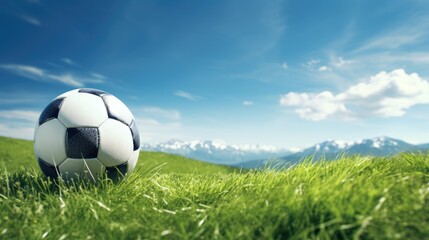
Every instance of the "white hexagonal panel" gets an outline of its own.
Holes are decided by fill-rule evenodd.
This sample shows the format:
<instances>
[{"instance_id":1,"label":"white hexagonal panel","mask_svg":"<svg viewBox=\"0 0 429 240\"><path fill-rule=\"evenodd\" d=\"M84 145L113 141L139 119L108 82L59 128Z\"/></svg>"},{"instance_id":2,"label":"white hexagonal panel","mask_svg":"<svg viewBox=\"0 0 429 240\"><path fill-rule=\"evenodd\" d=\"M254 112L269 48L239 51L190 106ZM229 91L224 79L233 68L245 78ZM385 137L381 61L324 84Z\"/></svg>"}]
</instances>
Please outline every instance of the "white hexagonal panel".
<instances>
[{"instance_id":1,"label":"white hexagonal panel","mask_svg":"<svg viewBox=\"0 0 429 240\"><path fill-rule=\"evenodd\" d=\"M56 99L61 98L65 98L71 96L72 94L79 93L77 92L81 89L73 89L75 90L71 90L60 95L55 98Z\"/></svg>"},{"instance_id":2,"label":"white hexagonal panel","mask_svg":"<svg viewBox=\"0 0 429 240\"><path fill-rule=\"evenodd\" d=\"M135 150L137 151L134 151L132 155L128 161L127 168L127 174L129 174L134 170L138 160L139 156L140 150Z\"/></svg>"},{"instance_id":3,"label":"white hexagonal panel","mask_svg":"<svg viewBox=\"0 0 429 240\"><path fill-rule=\"evenodd\" d=\"M97 127L101 125L108 117L107 110L101 97L92 94L84 93L75 93L65 99L60 109L58 117L62 123L63 122L66 127Z\"/></svg>"},{"instance_id":4,"label":"white hexagonal panel","mask_svg":"<svg viewBox=\"0 0 429 240\"><path fill-rule=\"evenodd\" d=\"M118 165L126 162L130 158L133 153L133 140L130 128L123 123L113 119L107 119L99 128L100 142L98 155L98 159L107 167L117 166Z\"/></svg>"},{"instance_id":5,"label":"white hexagonal panel","mask_svg":"<svg viewBox=\"0 0 429 240\"><path fill-rule=\"evenodd\" d=\"M77 180L78 179L84 178L92 180L96 180L105 172L105 168L101 162L97 158L85 159L80 159L68 158L58 167L61 175L64 179L69 179L73 178Z\"/></svg>"},{"instance_id":6,"label":"white hexagonal panel","mask_svg":"<svg viewBox=\"0 0 429 240\"><path fill-rule=\"evenodd\" d=\"M133 119L133 116L131 112L125 104L113 95L105 95L107 96L103 96L103 98L105 102L108 109L109 115L109 117L122 121L128 125L130 125Z\"/></svg>"},{"instance_id":7,"label":"white hexagonal panel","mask_svg":"<svg viewBox=\"0 0 429 240\"><path fill-rule=\"evenodd\" d=\"M50 164L56 166L60 165L66 158L66 150L65 143L66 127L57 119L53 119L42 124L37 130L35 134L35 146L34 146L37 157Z\"/></svg>"}]
</instances>

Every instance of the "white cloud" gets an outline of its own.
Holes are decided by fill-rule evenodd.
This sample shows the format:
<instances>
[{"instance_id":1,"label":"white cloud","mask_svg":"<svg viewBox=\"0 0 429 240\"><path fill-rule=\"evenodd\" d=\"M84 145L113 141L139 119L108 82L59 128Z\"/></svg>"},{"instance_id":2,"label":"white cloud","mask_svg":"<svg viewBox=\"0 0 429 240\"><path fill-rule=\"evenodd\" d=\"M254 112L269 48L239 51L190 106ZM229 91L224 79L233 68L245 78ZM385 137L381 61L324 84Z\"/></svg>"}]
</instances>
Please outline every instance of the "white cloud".
<instances>
[{"instance_id":1,"label":"white cloud","mask_svg":"<svg viewBox=\"0 0 429 240\"><path fill-rule=\"evenodd\" d=\"M35 111L15 109L10 110L0 110L0 135L3 136L26 139L32 139L34 132L34 127L39 117L39 112Z\"/></svg>"},{"instance_id":2,"label":"white cloud","mask_svg":"<svg viewBox=\"0 0 429 240\"><path fill-rule=\"evenodd\" d=\"M46 74L44 70L33 66L22 65L8 64L6 65L0 65L0 68L10 71L18 75L28 78L35 79L39 79L43 78Z\"/></svg>"},{"instance_id":3,"label":"white cloud","mask_svg":"<svg viewBox=\"0 0 429 240\"><path fill-rule=\"evenodd\" d=\"M346 60L342 57L339 57L331 56L328 64L324 64L318 59L312 59L303 64L304 67L311 71L315 71L316 70L320 72L332 71L334 67L335 68L339 68L351 63L353 62L350 60Z\"/></svg>"},{"instance_id":4,"label":"white cloud","mask_svg":"<svg viewBox=\"0 0 429 240\"><path fill-rule=\"evenodd\" d=\"M31 126L25 127L14 127L6 125L0 123L0 135L10 137L24 139L29 139L29 140L33 138L34 131L34 127L29 127Z\"/></svg>"},{"instance_id":5,"label":"white cloud","mask_svg":"<svg viewBox=\"0 0 429 240\"><path fill-rule=\"evenodd\" d=\"M173 138L182 138L184 132L183 127L181 121L181 113L174 109L168 109L157 107L149 106L151 107L135 107L131 110L134 114L136 122L141 133L140 136L142 142L155 142L164 141Z\"/></svg>"},{"instance_id":6,"label":"white cloud","mask_svg":"<svg viewBox=\"0 0 429 240\"><path fill-rule=\"evenodd\" d=\"M413 44L418 43L424 39L427 35L427 30L429 29L429 25L425 18L417 17L415 19L400 26L390 30L382 32L366 42L352 52L356 53L366 51L370 51L388 49L392 49L396 50L404 46Z\"/></svg>"},{"instance_id":7,"label":"white cloud","mask_svg":"<svg viewBox=\"0 0 429 240\"><path fill-rule=\"evenodd\" d=\"M288 69L288 65L287 62L283 62L282 65L282 66L284 69Z\"/></svg>"},{"instance_id":8,"label":"white cloud","mask_svg":"<svg viewBox=\"0 0 429 240\"><path fill-rule=\"evenodd\" d=\"M161 125L161 123L155 119L140 117L137 122L141 125L150 125L157 126Z\"/></svg>"},{"instance_id":9,"label":"white cloud","mask_svg":"<svg viewBox=\"0 0 429 240\"><path fill-rule=\"evenodd\" d=\"M243 105L246 106L251 106L255 103L253 101L249 101L245 100L247 101L243 101Z\"/></svg>"},{"instance_id":10,"label":"white cloud","mask_svg":"<svg viewBox=\"0 0 429 240\"><path fill-rule=\"evenodd\" d=\"M36 111L20 110L4 110L0 111L0 118L12 119L28 121L29 122L33 122L35 123L39 117L40 113Z\"/></svg>"},{"instance_id":11,"label":"white cloud","mask_svg":"<svg viewBox=\"0 0 429 240\"><path fill-rule=\"evenodd\" d=\"M197 96L181 90L177 91L173 94L179 97L181 97L192 101L196 101L201 99L201 97Z\"/></svg>"},{"instance_id":12,"label":"white cloud","mask_svg":"<svg viewBox=\"0 0 429 240\"><path fill-rule=\"evenodd\" d=\"M330 71L331 69L327 66L320 66L318 69L318 71L322 72L325 71Z\"/></svg>"},{"instance_id":13,"label":"white cloud","mask_svg":"<svg viewBox=\"0 0 429 240\"><path fill-rule=\"evenodd\" d=\"M413 64L426 66L429 62L429 52L422 51L416 52L408 51L406 52L377 52L363 55L358 58L358 60L363 66L362 68L366 67L368 64L377 65L381 63L384 65L388 64L391 65L406 65Z\"/></svg>"},{"instance_id":14,"label":"white cloud","mask_svg":"<svg viewBox=\"0 0 429 240\"><path fill-rule=\"evenodd\" d=\"M63 58L60 60L69 65L77 66L77 65L74 61L69 58Z\"/></svg>"},{"instance_id":15,"label":"white cloud","mask_svg":"<svg viewBox=\"0 0 429 240\"><path fill-rule=\"evenodd\" d=\"M397 117L405 115L408 108L418 104L429 104L429 82L419 77L417 73L408 74L402 69L397 69L390 72L381 72L367 80L359 83L350 87L345 91L335 95L328 91L317 93L296 93L292 92L281 96L280 101L280 106L294 107L301 118L317 121L336 116L343 119L360 118L371 116L382 117Z\"/></svg>"},{"instance_id":16,"label":"white cloud","mask_svg":"<svg viewBox=\"0 0 429 240\"><path fill-rule=\"evenodd\" d=\"M101 80L107 79L107 77L101 74L92 72L93 73L90 73L91 76L98 79L103 79Z\"/></svg>"},{"instance_id":17,"label":"white cloud","mask_svg":"<svg viewBox=\"0 0 429 240\"><path fill-rule=\"evenodd\" d=\"M41 24L41 23L37 18L27 15L22 15L18 16L23 20L26 21L26 22L36 26L40 26Z\"/></svg>"},{"instance_id":18,"label":"white cloud","mask_svg":"<svg viewBox=\"0 0 429 240\"><path fill-rule=\"evenodd\" d=\"M84 86L83 82L81 82L74 76L70 74L67 74L63 75L48 75L47 77L50 79L57 80L57 81L65 84L71 86L80 87Z\"/></svg>"},{"instance_id":19,"label":"white cloud","mask_svg":"<svg viewBox=\"0 0 429 240\"><path fill-rule=\"evenodd\" d=\"M355 53L369 50L378 49L397 49L403 46L404 45L411 44L417 41L423 34L418 32L409 33L399 32L400 31L392 33L382 36L380 36L369 41L354 51Z\"/></svg>"},{"instance_id":20,"label":"white cloud","mask_svg":"<svg viewBox=\"0 0 429 240\"><path fill-rule=\"evenodd\" d=\"M6 105L29 104L36 104L41 103L41 104L45 103L47 98L51 98L50 96L44 93L42 93L31 91L31 92L24 90L26 89L20 89L22 90L12 91L0 91L0 104Z\"/></svg>"},{"instance_id":21,"label":"white cloud","mask_svg":"<svg viewBox=\"0 0 429 240\"><path fill-rule=\"evenodd\" d=\"M0 68L4 69L11 72L15 74L29 79L41 81L54 81L62 83L70 86L77 87L83 87L87 83L103 83L104 81L103 79L91 77L84 77L78 76L68 73L51 73L43 69L33 66L14 64L7 64L5 65L0 65Z\"/></svg>"},{"instance_id":22,"label":"white cloud","mask_svg":"<svg viewBox=\"0 0 429 240\"><path fill-rule=\"evenodd\" d=\"M152 118L162 118L172 120L180 120L181 116L180 112L176 110L159 108L157 107L146 107L142 109L142 112L146 115L151 117Z\"/></svg>"},{"instance_id":23,"label":"white cloud","mask_svg":"<svg viewBox=\"0 0 429 240\"><path fill-rule=\"evenodd\" d=\"M340 113L347 114L348 112L344 104L336 100L334 95L330 92L326 91L318 94L296 93L292 92L285 95L281 96L280 101L280 106L289 106L296 107L295 112L298 113L301 118L316 121L322 120L333 114Z\"/></svg>"},{"instance_id":24,"label":"white cloud","mask_svg":"<svg viewBox=\"0 0 429 240\"><path fill-rule=\"evenodd\" d=\"M320 60L318 59L312 59L308 61L304 64L304 65L307 69L313 71L315 68L320 62Z\"/></svg>"},{"instance_id":25,"label":"white cloud","mask_svg":"<svg viewBox=\"0 0 429 240\"><path fill-rule=\"evenodd\" d=\"M176 138L183 138L183 133L182 124L179 122L167 122L163 123L155 119L142 117L137 117L136 122L138 125L139 131L143 134L140 134L141 140L143 142L160 142Z\"/></svg>"},{"instance_id":26,"label":"white cloud","mask_svg":"<svg viewBox=\"0 0 429 240\"><path fill-rule=\"evenodd\" d=\"M346 60L342 57L337 57L339 58L335 58L331 60L331 65L332 65L338 68L348 64L350 64L353 62L350 60Z\"/></svg>"}]
</instances>

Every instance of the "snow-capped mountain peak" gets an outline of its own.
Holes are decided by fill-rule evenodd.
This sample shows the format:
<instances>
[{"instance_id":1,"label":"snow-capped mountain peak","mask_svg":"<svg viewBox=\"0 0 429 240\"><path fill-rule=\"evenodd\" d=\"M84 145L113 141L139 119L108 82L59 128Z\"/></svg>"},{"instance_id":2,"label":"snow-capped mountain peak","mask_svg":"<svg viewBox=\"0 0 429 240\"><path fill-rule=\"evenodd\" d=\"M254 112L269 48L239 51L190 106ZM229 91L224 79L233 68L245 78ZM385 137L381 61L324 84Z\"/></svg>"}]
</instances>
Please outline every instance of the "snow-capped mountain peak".
<instances>
[{"instance_id":1,"label":"snow-capped mountain peak","mask_svg":"<svg viewBox=\"0 0 429 240\"><path fill-rule=\"evenodd\" d=\"M418 151L423 149L427 149L428 145L413 145L400 140L387 137L376 137L374 138L348 142L336 140L332 141L326 141L305 149L297 153L282 157L286 162L295 162L310 156L316 159L322 158L329 159L335 159L339 156L346 154L371 155L376 156L387 156L406 151Z\"/></svg>"},{"instance_id":2,"label":"snow-capped mountain peak","mask_svg":"<svg viewBox=\"0 0 429 240\"><path fill-rule=\"evenodd\" d=\"M141 149L148 151L158 151L181 155L197 159L201 159L206 161L219 163L230 164L243 161L279 157L293 153L287 149L278 148L274 146L266 145L237 145L239 144L229 145L222 141L217 140L211 141L185 141L174 139L166 142L155 144L143 144Z\"/></svg>"},{"instance_id":3,"label":"snow-capped mountain peak","mask_svg":"<svg viewBox=\"0 0 429 240\"><path fill-rule=\"evenodd\" d=\"M404 142L402 141L387 137L374 137L376 138L361 140L353 141L333 140L329 140L315 145L312 150L317 151L337 151L346 150L359 145L365 145L370 146L373 148L382 148L386 146L396 146Z\"/></svg>"},{"instance_id":4,"label":"snow-capped mountain peak","mask_svg":"<svg viewBox=\"0 0 429 240\"><path fill-rule=\"evenodd\" d=\"M385 146L397 146L399 144L397 140L391 138L385 137L379 137L369 140L368 142L372 143L372 147L377 148L381 148Z\"/></svg>"},{"instance_id":5,"label":"snow-capped mountain peak","mask_svg":"<svg viewBox=\"0 0 429 240\"><path fill-rule=\"evenodd\" d=\"M185 141L172 139L166 142L155 144L143 144L143 149L159 148L166 149L190 149L195 150L203 148L204 149L210 149L223 150L230 149L238 151L255 152L262 152L260 151L269 152L283 152L288 150L268 145L247 145L249 144L241 145L236 144L234 145L229 145L222 141L217 140L211 141L205 140L207 141Z\"/></svg>"}]
</instances>

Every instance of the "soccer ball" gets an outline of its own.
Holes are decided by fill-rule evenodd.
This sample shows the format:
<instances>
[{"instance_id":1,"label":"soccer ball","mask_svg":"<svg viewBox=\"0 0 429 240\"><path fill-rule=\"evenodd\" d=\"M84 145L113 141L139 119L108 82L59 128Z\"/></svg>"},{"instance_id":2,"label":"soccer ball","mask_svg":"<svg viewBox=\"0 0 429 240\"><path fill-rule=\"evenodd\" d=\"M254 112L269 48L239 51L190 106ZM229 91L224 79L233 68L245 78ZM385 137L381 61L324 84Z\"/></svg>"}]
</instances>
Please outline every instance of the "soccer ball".
<instances>
[{"instance_id":1,"label":"soccer ball","mask_svg":"<svg viewBox=\"0 0 429 240\"><path fill-rule=\"evenodd\" d=\"M139 156L140 140L139 133L133 115L123 102L114 96L106 92L96 89L82 88L69 91L55 98L43 111L36 126L34 136L34 148L38 163L43 173L47 176L55 179L59 177L65 180L77 179L87 179L95 181L101 177L106 176L112 179L119 179L132 172L136 165Z\"/></svg>"}]
</instances>

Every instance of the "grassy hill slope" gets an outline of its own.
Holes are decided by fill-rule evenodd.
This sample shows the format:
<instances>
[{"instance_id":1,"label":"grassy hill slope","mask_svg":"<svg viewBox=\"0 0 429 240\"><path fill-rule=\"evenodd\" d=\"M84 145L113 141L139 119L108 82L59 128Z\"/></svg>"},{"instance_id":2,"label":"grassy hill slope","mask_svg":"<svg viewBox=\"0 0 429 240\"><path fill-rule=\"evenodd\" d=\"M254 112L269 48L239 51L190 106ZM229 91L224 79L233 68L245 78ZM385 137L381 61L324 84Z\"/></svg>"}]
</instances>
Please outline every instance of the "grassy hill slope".
<instances>
[{"instance_id":1,"label":"grassy hill slope","mask_svg":"<svg viewBox=\"0 0 429 240\"><path fill-rule=\"evenodd\" d=\"M148 169L152 169L156 168L157 172L164 173L172 172L179 173L191 173L195 172L202 173L226 173L239 170L230 167L217 165L203 162L179 156L162 153L150 152L140 152L137 168L142 167ZM31 141L9 138L0 136L0 169L4 169L5 166L8 172L12 172L20 170L24 170L27 168L33 168L38 169L38 165L34 155L33 142Z\"/></svg>"},{"instance_id":2,"label":"grassy hill slope","mask_svg":"<svg viewBox=\"0 0 429 240\"><path fill-rule=\"evenodd\" d=\"M13 173L0 172L0 239L191 239L401 239L429 239L429 157L425 155L402 154L391 158L372 158L352 157L330 162L302 163L289 170L277 171L258 171L205 174L195 171L191 173L169 172L162 173L150 168L141 167L122 183L114 184L108 181L93 185L65 185L61 182L55 183L41 176L37 170L17 171Z\"/></svg>"},{"instance_id":3,"label":"grassy hill slope","mask_svg":"<svg viewBox=\"0 0 429 240\"><path fill-rule=\"evenodd\" d=\"M16 139L5 137L0 136L0 170L5 168L10 171L22 170L26 168L31 167L35 168L38 167L37 162L35 158L33 147L33 143L31 141Z\"/></svg>"}]
</instances>

